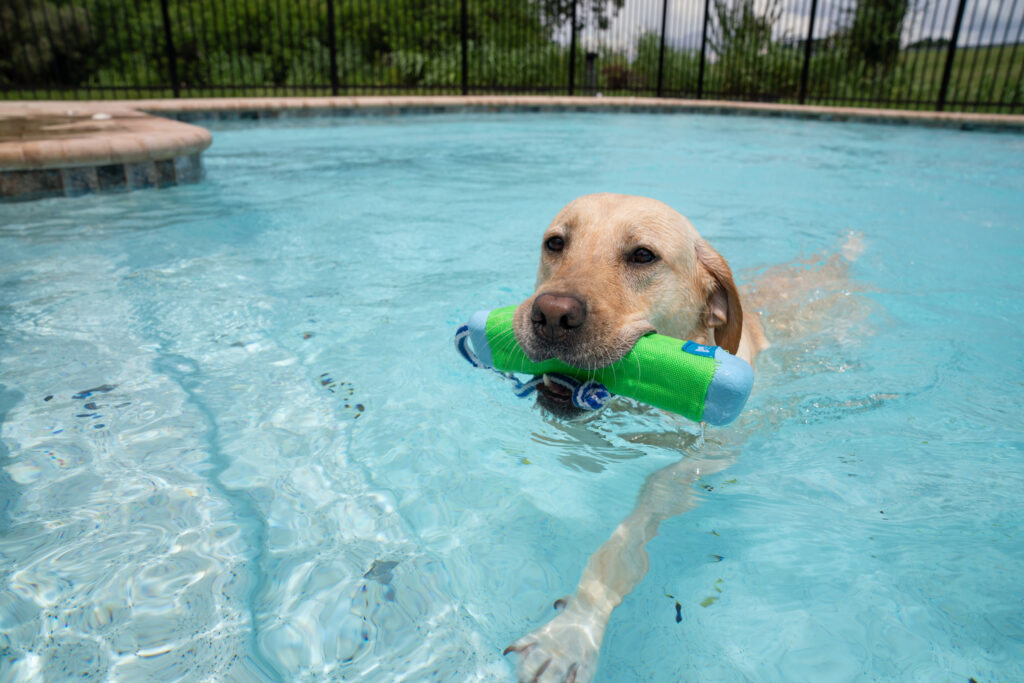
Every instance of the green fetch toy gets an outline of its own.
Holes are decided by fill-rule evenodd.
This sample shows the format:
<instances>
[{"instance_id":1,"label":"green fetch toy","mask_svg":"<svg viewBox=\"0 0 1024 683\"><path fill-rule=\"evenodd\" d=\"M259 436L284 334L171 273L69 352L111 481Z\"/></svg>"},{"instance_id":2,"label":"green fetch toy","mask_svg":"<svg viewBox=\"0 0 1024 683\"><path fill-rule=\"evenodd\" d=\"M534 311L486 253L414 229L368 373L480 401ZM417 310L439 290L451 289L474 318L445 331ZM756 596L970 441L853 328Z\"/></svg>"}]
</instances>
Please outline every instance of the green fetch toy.
<instances>
[{"instance_id":1,"label":"green fetch toy","mask_svg":"<svg viewBox=\"0 0 1024 683\"><path fill-rule=\"evenodd\" d=\"M535 362L529 359L515 340L513 329L514 305L489 311L477 311L456 335L456 346L465 358L477 367L490 368L503 373L519 373L535 375L563 375L574 380L563 384L573 392L573 404L583 408L598 408L608 400L611 392L681 415L693 421L703 421L716 426L728 425L740 414L753 387L753 370L748 363L719 347L699 344L653 333L641 337L627 354L617 362L594 370L576 368L556 359ZM521 395L529 394L540 380L520 385Z\"/></svg>"}]
</instances>

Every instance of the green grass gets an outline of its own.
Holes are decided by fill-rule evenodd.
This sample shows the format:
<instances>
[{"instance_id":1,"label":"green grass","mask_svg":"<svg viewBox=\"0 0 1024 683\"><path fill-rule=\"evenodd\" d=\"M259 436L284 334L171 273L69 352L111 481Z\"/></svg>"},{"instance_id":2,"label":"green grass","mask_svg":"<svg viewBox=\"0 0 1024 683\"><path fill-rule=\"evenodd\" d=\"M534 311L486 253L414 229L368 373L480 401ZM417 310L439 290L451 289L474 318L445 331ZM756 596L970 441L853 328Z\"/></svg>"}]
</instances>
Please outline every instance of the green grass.
<instances>
[{"instance_id":1,"label":"green grass","mask_svg":"<svg viewBox=\"0 0 1024 683\"><path fill-rule=\"evenodd\" d=\"M961 109L960 102L987 102L1000 103L995 107L989 106L971 107L971 111L993 111L1013 109L1017 113L1024 111L1024 84L1021 80L1021 75L1024 70L1024 44L992 47L964 48L957 50L946 98L946 110L955 111ZM909 99L937 100L948 51L939 47L916 51L907 51L902 54L899 67L910 72L913 76Z\"/></svg>"}]
</instances>

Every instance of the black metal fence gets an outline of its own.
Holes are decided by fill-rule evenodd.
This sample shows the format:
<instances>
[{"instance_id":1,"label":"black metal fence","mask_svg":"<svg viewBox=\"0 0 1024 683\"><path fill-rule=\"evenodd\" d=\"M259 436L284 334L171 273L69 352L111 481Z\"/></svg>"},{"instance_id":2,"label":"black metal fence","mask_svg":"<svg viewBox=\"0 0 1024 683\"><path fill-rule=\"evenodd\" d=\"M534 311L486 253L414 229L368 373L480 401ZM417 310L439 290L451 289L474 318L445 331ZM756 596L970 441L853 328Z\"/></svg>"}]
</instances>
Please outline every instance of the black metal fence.
<instances>
[{"instance_id":1,"label":"black metal fence","mask_svg":"<svg viewBox=\"0 0 1024 683\"><path fill-rule=\"evenodd\" d=\"M1024 0L75 0L0 0L0 99L431 93L435 94L492 93L595 94L708 98L1024 114Z\"/></svg>"}]
</instances>

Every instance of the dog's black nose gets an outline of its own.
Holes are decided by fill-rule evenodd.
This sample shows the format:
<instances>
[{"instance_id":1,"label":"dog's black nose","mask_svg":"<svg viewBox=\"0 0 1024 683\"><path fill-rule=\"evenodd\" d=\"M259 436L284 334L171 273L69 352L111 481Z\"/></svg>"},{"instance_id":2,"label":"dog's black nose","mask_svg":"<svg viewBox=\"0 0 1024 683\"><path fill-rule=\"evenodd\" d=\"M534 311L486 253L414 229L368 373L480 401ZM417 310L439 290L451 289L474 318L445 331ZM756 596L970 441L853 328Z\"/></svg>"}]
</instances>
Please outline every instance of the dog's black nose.
<instances>
[{"instance_id":1,"label":"dog's black nose","mask_svg":"<svg viewBox=\"0 0 1024 683\"><path fill-rule=\"evenodd\" d=\"M537 296L534 300L531 313L531 319L535 332L542 338L550 342L563 342L585 322L587 314L585 304L578 298L572 295L547 293Z\"/></svg>"}]
</instances>

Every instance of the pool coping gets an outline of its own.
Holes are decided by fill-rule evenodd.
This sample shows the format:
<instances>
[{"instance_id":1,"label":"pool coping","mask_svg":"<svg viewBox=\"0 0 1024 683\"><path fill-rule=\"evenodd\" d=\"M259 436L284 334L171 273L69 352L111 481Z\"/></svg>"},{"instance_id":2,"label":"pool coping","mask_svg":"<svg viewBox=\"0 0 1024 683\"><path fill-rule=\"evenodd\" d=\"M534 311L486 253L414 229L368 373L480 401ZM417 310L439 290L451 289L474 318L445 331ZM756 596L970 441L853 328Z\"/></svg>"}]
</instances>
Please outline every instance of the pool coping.
<instances>
[{"instance_id":1,"label":"pool coping","mask_svg":"<svg viewBox=\"0 0 1024 683\"><path fill-rule=\"evenodd\" d=\"M694 113L759 116L937 127L967 130L1024 132L1024 115L942 112L641 97L521 96L487 95L472 96L400 96L278 97L248 97L77 101L0 101L0 202L167 186L199 181L203 176L201 153L212 144L211 132L190 122L209 120L255 120L288 117L414 114L466 112L581 112Z\"/></svg>"},{"instance_id":2,"label":"pool coping","mask_svg":"<svg viewBox=\"0 0 1024 683\"><path fill-rule=\"evenodd\" d=\"M255 118L272 117L288 111L310 116L325 114L366 112L425 113L472 110L495 111L606 111L729 114L930 126L975 130L1007 130L1024 132L1024 115L945 112L728 101L641 97L541 96L504 96L500 95L474 96L416 96L267 97L196 98L118 101L123 105L162 115L175 115L188 120L200 120L204 118L232 118L250 114Z\"/></svg>"},{"instance_id":3,"label":"pool coping","mask_svg":"<svg viewBox=\"0 0 1024 683\"><path fill-rule=\"evenodd\" d=\"M0 201L19 201L58 196L70 196L168 186L199 181L202 176L201 154L212 142L212 134L202 127L147 113L121 102L0 102Z\"/></svg>"}]
</instances>

